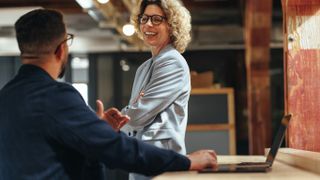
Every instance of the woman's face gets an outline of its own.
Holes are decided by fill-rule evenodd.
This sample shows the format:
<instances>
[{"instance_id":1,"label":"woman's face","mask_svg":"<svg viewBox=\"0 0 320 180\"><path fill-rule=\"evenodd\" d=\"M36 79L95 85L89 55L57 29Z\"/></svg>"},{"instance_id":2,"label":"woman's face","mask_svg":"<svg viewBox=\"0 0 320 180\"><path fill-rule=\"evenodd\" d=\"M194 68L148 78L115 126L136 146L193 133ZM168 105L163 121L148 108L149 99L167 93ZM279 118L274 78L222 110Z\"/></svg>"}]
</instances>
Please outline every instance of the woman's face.
<instances>
[{"instance_id":1,"label":"woman's face","mask_svg":"<svg viewBox=\"0 0 320 180\"><path fill-rule=\"evenodd\" d=\"M140 30L143 36L143 39L146 44L154 48L159 48L161 49L167 45L170 41L169 30L169 26L166 19L163 19L163 20L160 24L156 25L152 23L151 18L149 18L147 22L145 24L141 23L140 24ZM165 17L165 15L161 8L159 6L155 5L152 4L147 6L143 14L144 15L150 16L157 15L164 17Z\"/></svg>"}]
</instances>

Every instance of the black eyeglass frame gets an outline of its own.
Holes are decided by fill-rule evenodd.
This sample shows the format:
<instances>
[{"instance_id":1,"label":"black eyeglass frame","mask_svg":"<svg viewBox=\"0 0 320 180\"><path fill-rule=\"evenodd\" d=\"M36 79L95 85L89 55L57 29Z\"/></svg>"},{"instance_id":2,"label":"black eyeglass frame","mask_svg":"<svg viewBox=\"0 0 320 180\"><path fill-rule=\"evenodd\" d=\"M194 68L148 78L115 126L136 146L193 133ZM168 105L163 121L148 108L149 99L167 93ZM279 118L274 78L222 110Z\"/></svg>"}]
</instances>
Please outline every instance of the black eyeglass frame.
<instances>
[{"instance_id":1,"label":"black eyeglass frame","mask_svg":"<svg viewBox=\"0 0 320 180\"><path fill-rule=\"evenodd\" d=\"M154 25L160 25L164 20L168 20L167 19L165 16L157 15L151 15L151 16L144 14L140 14L138 17L138 22L141 24L146 24L149 20L150 19L151 19L151 23ZM154 17L160 17L161 21L162 22L156 23L154 23L155 19L154 21ZM146 21L144 22L141 21L143 17L147 17Z\"/></svg>"},{"instance_id":2,"label":"black eyeglass frame","mask_svg":"<svg viewBox=\"0 0 320 180\"><path fill-rule=\"evenodd\" d=\"M55 55L57 53L60 46L64 43L69 41L70 39L70 43L66 45L71 46L74 38L74 34L68 33L67 34L67 38L60 42L57 46L54 53Z\"/></svg>"}]
</instances>

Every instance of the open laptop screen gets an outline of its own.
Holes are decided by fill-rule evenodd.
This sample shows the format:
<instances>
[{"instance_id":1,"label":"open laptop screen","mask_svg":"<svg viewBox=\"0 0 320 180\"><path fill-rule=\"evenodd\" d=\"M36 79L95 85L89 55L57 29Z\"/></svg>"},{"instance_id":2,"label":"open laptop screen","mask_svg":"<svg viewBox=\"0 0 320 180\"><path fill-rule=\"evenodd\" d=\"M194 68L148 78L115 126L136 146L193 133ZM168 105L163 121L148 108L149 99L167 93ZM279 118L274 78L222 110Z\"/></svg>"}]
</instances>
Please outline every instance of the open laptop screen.
<instances>
[{"instance_id":1,"label":"open laptop screen","mask_svg":"<svg viewBox=\"0 0 320 180\"><path fill-rule=\"evenodd\" d=\"M278 130L275 138L272 145L267 157L266 162L271 166L276 156L277 152L280 147L284 137L286 129L288 125L292 115L291 114L287 114L289 115L286 115L282 118L280 126Z\"/></svg>"}]
</instances>

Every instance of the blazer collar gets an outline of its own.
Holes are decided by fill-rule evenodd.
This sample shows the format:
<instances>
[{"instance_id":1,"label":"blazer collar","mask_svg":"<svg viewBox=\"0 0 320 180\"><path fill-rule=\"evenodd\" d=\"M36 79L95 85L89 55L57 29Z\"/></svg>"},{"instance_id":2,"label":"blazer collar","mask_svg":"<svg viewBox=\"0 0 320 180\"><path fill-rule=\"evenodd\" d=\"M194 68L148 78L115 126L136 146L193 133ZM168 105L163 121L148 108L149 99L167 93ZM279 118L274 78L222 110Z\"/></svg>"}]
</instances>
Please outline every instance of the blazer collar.
<instances>
[{"instance_id":1,"label":"blazer collar","mask_svg":"<svg viewBox=\"0 0 320 180\"><path fill-rule=\"evenodd\" d=\"M158 57L167 52L175 48L173 46L172 44L169 44L163 48L159 53L157 56L153 57L154 58Z\"/></svg>"},{"instance_id":2,"label":"blazer collar","mask_svg":"<svg viewBox=\"0 0 320 180\"><path fill-rule=\"evenodd\" d=\"M46 71L39 67L35 65L27 64L23 64L20 68L18 72L18 75L24 75L22 76L29 75L33 75L44 77L47 79L55 80L46 72Z\"/></svg>"}]
</instances>

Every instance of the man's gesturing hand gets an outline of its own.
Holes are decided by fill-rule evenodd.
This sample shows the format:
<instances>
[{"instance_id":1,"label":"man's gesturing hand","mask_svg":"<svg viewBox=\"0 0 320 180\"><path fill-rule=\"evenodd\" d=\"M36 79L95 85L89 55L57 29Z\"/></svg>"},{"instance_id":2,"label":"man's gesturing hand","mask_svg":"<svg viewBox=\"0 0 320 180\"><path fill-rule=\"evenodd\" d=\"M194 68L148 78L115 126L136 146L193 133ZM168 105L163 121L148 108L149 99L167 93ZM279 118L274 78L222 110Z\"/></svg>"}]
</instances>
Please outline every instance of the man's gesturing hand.
<instances>
[{"instance_id":1,"label":"man's gesturing hand","mask_svg":"<svg viewBox=\"0 0 320 180\"><path fill-rule=\"evenodd\" d=\"M119 131L130 119L127 115L122 115L120 111L118 109L114 108L110 108L105 111L104 110L104 106L102 102L103 101L98 100L96 101L97 107L97 111L96 113L99 118L105 121L110 124L115 131Z\"/></svg>"}]
</instances>

